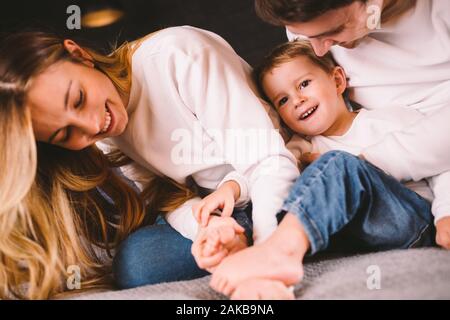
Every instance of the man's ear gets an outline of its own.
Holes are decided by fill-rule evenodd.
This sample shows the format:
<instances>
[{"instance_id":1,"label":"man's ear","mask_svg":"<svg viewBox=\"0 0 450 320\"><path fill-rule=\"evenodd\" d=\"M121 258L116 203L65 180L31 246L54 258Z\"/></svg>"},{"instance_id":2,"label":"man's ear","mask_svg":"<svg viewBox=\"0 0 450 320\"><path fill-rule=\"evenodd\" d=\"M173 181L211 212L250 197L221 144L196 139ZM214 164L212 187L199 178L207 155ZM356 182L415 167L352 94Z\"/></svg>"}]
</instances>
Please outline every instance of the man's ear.
<instances>
[{"instance_id":1,"label":"man's ear","mask_svg":"<svg viewBox=\"0 0 450 320\"><path fill-rule=\"evenodd\" d=\"M345 72L343 68L339 66L337 66L336 68L335 66L333 73L333 77L335 81L338 94L343 94L347 87L347 80Z\"/></svg>"},{"instance_id":2,"label":"man's ear","mask_svg":"<svg viewBox=\"0 0 450 320\"><path fill-rule=\"evenodd\" d=\"M92 56L82 48L75 42L71 40L67 39L63 41L65 49L75 58L78 59L84 64L88 66L93 68L95 65Z\"/></svg>"}]
</instances>

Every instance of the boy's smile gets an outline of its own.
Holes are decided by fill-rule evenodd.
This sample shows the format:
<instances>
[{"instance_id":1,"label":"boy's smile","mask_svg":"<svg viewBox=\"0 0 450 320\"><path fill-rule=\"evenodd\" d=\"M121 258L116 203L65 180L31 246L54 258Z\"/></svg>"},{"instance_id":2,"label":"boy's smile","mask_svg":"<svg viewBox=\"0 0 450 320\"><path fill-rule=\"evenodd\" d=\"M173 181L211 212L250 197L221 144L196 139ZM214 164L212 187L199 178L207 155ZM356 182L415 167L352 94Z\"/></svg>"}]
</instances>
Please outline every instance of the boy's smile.
<instances>
[{"instance_id":1,"label":"boy's smile","mask_svg":"<svg viewBox=\"0 0 450 320\"><path fill-rule=\"evenodd\" d=\"M305 121L311 118L315 112L318 108L319 107L318 105L310 108L305 112L300 115L299 120L300 121Z\"/></svg>"}]
</instances>

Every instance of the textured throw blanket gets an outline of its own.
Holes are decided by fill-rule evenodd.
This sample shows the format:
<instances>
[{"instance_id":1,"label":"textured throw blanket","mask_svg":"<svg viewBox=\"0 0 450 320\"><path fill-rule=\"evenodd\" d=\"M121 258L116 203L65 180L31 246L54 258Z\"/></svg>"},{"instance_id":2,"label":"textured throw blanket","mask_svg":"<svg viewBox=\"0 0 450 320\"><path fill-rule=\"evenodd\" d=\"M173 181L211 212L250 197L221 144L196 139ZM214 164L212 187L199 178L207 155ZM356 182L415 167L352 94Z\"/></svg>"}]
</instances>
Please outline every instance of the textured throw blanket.
<instances>
[{"instance_id":1,"label":"textured throw blanket","mask_svg":"<svg viewBox=\"0 0 450 320\"><path fill-rule=\"evenodd\" d=\"M436 248L399 250L343 257L323 256L318 256L305 262L305 278L295 289L297 299L450 299L450 252ZM74 297L76 299L159 299L194 300L225 299L227 298L215 292L208 286L209 276L196 280L159 284L126 290L102 292L85 294Z\"/></svg>"}]
</instances>

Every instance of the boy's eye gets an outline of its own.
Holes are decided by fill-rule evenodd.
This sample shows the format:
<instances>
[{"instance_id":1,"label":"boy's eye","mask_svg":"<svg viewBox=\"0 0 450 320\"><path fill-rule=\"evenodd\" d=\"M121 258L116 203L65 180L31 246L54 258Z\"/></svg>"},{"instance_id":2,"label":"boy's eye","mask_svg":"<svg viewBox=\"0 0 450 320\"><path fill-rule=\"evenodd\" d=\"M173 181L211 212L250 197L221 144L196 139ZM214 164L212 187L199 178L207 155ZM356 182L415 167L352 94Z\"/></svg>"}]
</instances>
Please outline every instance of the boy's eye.
<instances>
[{"instance_id":1,"label":"boy's eye","mask_svg":"<svg viewBox=\"0 0 450 320\"><path fill-rule=\"evenodd\" d=\"M310 84L311 80L307 80L303 81L300 85L300 87L301 89L306 87Z\"/></svg>"},{"instance_id":2,"label":"boy's eye","mask_svg":"<svg viewBox=\"0 0 450 320\"><path fill-rule=\"evenodd\" d=\"M278 105L280 107L285 104L288 100L288 99L287 97L283 97L283 98L279 100Z\"/></svg>"}]
</instances>

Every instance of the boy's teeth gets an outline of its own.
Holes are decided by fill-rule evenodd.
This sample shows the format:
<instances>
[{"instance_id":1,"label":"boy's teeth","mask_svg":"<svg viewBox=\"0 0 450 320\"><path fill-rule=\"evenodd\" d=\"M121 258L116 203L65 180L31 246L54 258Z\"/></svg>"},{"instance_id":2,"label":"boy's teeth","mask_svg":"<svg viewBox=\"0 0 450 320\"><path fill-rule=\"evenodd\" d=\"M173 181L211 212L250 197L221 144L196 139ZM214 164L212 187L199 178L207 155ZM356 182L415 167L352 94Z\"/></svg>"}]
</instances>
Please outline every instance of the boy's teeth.
<instances>
[{"instance_id":1,"label":"boy's teeth","mask_svg":"<svg viewBox=\"0 0 450 320\"><path fill-rule=\"evenodd\" d=\"M317 109L317 105L316 107L314 107L308 110L308 111L303 114L302 113L301 119L304 119L312 113Z\"/></svg>"},{"instance_id":2,"label":"boy's teeth","mask_svg":"<svg viewBox=\"0 0 450 320\"><path fill-rule=\"evenodd\" d=\"M106 110L106 115L105 117L106 119L104 128L102 129L102 133L106 132L108 130L111 123L111 115L107 108Z\"/></svg>"}]
</instances>

